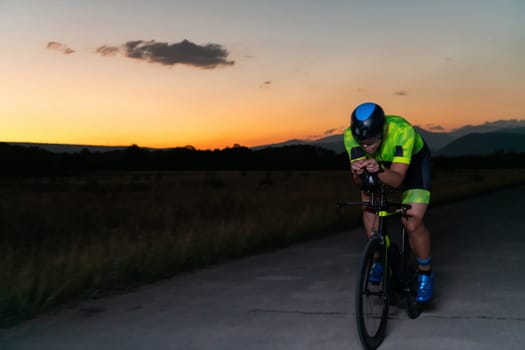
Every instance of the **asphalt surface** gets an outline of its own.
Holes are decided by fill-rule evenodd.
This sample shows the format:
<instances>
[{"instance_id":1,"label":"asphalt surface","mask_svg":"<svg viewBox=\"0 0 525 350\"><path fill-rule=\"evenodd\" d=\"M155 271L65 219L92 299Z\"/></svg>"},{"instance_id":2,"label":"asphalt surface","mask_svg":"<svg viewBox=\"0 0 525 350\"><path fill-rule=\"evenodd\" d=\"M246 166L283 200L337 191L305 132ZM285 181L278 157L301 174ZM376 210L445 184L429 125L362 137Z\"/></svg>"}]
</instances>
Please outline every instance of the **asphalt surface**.
<instances>
[{"instance_id":1,"label":"asphalt surface","mask_svg":"<svg viewBox=\"0 0 525 350\"><path fill-rule=\"evenodd\" d=\"M230 350L361 349L354 322L354 286L360 253L365 243L364 233L359 229L333 235L328 238L299 244L292 247L214 266L144 287L127 294L91 301L67 310L43 316L10 329L0 329L0 349L76 350L85 349L226 349ZM523 214L525 190L522 186L431 209L427 223L432 232L434 264L436 279L434 302L417 320L410 320L402 309L392 307L386 338L380 349L525 349L525 282L523 270L525 263L525 234Z\"/></svg>"}]
</instances>

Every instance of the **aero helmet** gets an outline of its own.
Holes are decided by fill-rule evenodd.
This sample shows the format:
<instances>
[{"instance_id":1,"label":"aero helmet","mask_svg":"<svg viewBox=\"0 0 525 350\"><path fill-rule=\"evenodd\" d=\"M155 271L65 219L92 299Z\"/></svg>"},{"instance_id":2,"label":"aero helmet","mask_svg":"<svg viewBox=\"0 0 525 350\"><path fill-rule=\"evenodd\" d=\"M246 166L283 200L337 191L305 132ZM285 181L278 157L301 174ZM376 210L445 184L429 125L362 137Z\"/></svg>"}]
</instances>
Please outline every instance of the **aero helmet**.
<instances>
[{"instance_id":1,"label":"aero helmet","mask_svg":"<svg viewBox=\"0 0 525 350\"><path fill-rule=\"evenodd\" d=\"M377 136L382 137L383 135L383 129L385 121L385 115L383 109L375 103L367 102L356 107L352 113L351 118L351 130L354 137L358 140L363 140L368 138Z\"/></svg>"}]
</instances>

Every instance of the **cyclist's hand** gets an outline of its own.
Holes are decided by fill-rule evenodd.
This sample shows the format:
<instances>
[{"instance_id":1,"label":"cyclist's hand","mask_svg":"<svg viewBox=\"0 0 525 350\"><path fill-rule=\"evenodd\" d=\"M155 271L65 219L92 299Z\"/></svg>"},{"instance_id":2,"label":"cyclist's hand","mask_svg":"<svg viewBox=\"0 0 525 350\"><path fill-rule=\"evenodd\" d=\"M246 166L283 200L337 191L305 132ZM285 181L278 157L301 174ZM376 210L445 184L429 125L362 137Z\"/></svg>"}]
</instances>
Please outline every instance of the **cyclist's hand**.
<instances>
[{"instance_id":1,"label":"cyclist's hand","mask_svg":"<svg viewBox=\"0 0 525 350\"><path fill-rule=\"evenodd\" d=\"M382 169L378 162L374 159L368 159L366 162L365 166L366 170L370 173L377 173L381 171Z\"/></svg>"},{"instance_id":2,"label":"cyclist's hand","mask_svg":"<svg viewBox=\"0 0 525 350\"><path fill-rule=\"evenodd\" d=\"M352 173L356 175L362 175L366 167L366 162L368 161L363 159L361 160L357 160L351 163L351 169Z\"/></svg>"}]
</instances>

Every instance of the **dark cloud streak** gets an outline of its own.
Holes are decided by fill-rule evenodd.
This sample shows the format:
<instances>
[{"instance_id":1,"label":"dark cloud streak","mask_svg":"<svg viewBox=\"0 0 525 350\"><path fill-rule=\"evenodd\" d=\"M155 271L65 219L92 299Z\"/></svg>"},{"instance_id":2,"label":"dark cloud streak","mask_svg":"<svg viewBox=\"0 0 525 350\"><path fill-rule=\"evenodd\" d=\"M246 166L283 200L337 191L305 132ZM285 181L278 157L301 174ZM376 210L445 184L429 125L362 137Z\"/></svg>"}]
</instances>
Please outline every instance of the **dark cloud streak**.
<instances>
[{"instance_id":1,"label":"dark cloud streak","mask_svg":"<svg viewBox=\"0 0 525 350\"><path fill-rule=\"evenodd\" d=\"M327 130L323 133L323 136L330 136L335 134L341 132L342 129L345 129L341 127L337 128L334 128Z\"/></svg>"},{"instance_id":2,"label":"dark cloud streak","mask_svg":"<svg viewBox=\"0 0 525 350\"><path fill-rule=\"evenodd\" d=\"M236 62L227 60L228 51L220 45L212 43L204 45L198 45L186 40L172 44L162 42L137 40L126 42L122 47L108 46L101 46L95 51L104 56L113 56L120 52L126 57L152 63L158 63L163 65L172 66L178 64L183 64L206 69L211 69L220 66L225 66L232 65Z\"/></svg>"},{"instance_id":3,"label":"dark cloud streak","mask_svg":"<svg viewBox=\"0 0 525 350\"><path fill-rule=\"evenodd\" d=\"M49 41L46 47L47 49L61 52L64 54L69 55L75 52L75 50L71 49L66 45L62 43L55 41Z\"/></svg>"},{"instance_id":4,"label":"dark cloud streak","mask_svg":"<svg viewBox=\"0 0 525 350\"><path fill-rule=\"evenodd\" d=\"M114 56L118 54L120 50L118 47L112 46L105 46L105 45L97 48L96 52L102 55L103 56Z\"/></svg>"},{"instance_id":5,"label":"dark cloud streak","mask_svg":"<svg viewBox=\"0 0 525 350\"><path fill-rule=\"evenodd\" d=\"M428 124L430 125L427 126L430 131L438 132L442 132L446 130L443 126L439 125Z\"/></svg>"},{"instance_id":6,"label":"dark cloud streak","mask_svg":"<svg viewBox=\"0 0 525 350\"><path fill-rule=\"evenodd\" d=\"M325 131L321 134L319 134L307 136L307 139L314 140L316 140L322 138L333 136L341 136L341 134L343 134L346 128L347 127L342 126L337 128L332 128Z\"/></svg>"}]
</instances>

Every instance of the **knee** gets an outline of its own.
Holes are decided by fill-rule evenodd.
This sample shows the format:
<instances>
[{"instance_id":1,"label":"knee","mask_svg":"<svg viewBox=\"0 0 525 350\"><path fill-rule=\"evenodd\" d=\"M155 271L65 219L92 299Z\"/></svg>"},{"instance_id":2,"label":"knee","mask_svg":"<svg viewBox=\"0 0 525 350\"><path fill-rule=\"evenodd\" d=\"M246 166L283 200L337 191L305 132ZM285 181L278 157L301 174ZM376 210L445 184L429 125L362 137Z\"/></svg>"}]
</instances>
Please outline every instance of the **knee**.
<instances>
[{"instance_id":1,"label":"knee","mask_svg":"<svg viewBox=\"0 0 525 350\"><path fill-rule=\"evenodd\" d=\"M409 217L407 218L403 218L403 224L405 228L409 234L416 234L422 230L424 230L424 224L422 218L414 217Z\"/></svg>"}]
</instances>

